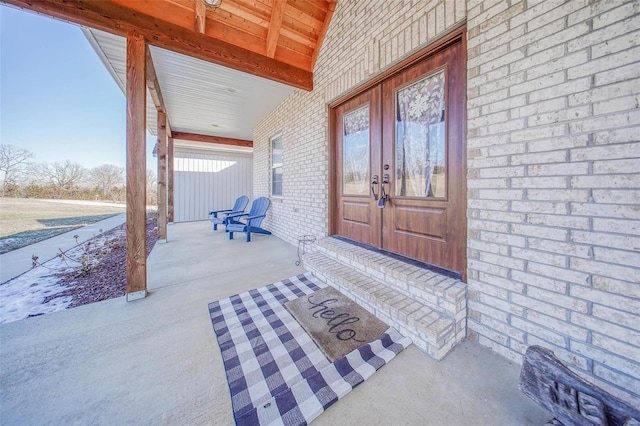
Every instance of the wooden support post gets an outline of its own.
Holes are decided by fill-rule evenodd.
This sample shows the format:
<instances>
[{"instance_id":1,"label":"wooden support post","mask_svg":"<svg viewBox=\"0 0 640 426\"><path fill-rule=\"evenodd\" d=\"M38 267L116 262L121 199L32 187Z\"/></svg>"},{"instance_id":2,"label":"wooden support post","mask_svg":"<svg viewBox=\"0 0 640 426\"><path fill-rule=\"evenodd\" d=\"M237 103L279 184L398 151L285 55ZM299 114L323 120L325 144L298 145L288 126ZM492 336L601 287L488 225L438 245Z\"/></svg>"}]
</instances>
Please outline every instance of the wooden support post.
<instances>
[{"instance_id":1,"label":"wooden support post","mask_svg":"<svg viewBox=\"0 0 640 426\"><path fill-rule=\"evenodd\" d=\"M146 258L146 106L146 42L142 35L132 32L127 34L126 69L126 202L126 238L127 302L147 296Z\"/></svg>"},{"instance_id":2,"label":"wooden support post","mask_svg":"<svg viewBox=\"0 0 640 426\"><path fill-rule=\"evenodd\" d=\"M168 222L173 224L174 220L174 141L172 137L168 137L168 142L168 182Z\"/></svg>"},{"instance_id":3,"label":"wooden support post","mask_svg":"<svg viewBox=\"0 0 640 426\"><path fill-rule=\"evenodd\" d=\"M157 111L157 144L158 148L157 153L157 180L158 226L157 230L158 240L159 244L167 241L167 237L167 160L166 112L161 111Z\"/></svg>"}]
</instances>

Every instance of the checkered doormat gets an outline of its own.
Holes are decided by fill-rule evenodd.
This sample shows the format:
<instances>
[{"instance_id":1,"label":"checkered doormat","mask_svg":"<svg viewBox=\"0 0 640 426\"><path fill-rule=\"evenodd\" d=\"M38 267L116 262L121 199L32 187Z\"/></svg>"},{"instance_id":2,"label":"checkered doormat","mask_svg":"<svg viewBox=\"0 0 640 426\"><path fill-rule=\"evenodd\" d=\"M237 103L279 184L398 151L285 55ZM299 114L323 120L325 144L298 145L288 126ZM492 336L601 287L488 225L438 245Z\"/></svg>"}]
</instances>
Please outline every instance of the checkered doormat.
<instances>
[{"instance_id":1,"label":"checkered doormat","mask_svg":"<svg viewBox=\"0 0 640 426\"><path fill-rule=\"evenodd\" d=\"M411 340L400 335L394 328L390 328L378 339L355 350L333 363L328 360L312 339L286 309L284 303L315 291L326 286L309 274L294 277L209 304L210 315L222 355L230 391L235 420L238 425L266 425L270 424L301 425L308 424L327 408L369 377L410 344Z\"/></svg>"}]
</instances>

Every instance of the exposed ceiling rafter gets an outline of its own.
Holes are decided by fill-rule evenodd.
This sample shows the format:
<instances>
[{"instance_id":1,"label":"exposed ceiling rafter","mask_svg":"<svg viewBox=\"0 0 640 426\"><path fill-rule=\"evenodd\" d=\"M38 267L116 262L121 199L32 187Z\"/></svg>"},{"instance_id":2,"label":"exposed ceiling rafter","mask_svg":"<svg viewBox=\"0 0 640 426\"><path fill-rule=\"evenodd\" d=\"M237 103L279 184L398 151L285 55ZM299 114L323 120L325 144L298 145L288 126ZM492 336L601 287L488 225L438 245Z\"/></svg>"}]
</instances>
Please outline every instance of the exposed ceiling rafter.
<instances>
[{"instance_id":1,"label":"exposed ceiling rafter","mask_svg":"<svg viewBox=\"0 0 640 426\"><path fill-rule=\"evenodd\" d=\"M204 35L206 26L206 7L204 2L200 0L195 0L195 31Z\"/></svg>"},{"instance_id":2,"label":"exposed ceiling rafter","mask_svg":"<svg viewBox=\"0 0 640 426\"><path fill-rule=\"evenodd\" d=\"M274 0L268 33L266 43L266 53L269 58L274 58L278 41L281 30L284 13L287 2L287 0Z\"/></svg>"}]
</instances>

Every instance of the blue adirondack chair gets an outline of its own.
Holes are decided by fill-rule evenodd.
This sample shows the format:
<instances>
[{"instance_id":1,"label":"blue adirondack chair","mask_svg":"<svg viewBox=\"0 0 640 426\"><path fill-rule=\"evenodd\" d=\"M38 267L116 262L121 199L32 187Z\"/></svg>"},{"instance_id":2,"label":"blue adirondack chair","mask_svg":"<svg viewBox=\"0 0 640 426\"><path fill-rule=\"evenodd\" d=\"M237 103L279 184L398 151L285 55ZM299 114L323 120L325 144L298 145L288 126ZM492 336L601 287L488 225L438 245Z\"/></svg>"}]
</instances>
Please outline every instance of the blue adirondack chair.
<instances>
[{"instance_id":1,"label":"blue adirondack chair","mask_svg":"<svg viewBox=\"0 0 640 426\"><path fill-rule=\"evenodd\" d=\"M229 215L226 229L229 234L229 239L233 239L234 232L242 232L246 233L246 241L251 242L251 233L265 234L269 235L272 233L260 227L262 220L263 220L270 205L270 200L265 197L259 197L253 201L249 214L239 214ZM245 222L239 220L244 216Z\"/></svg>"},{"instance_id":2,"label":"blue adirondack chair","mask_svg":"<svg viewBox=\"0 0 640 426\"><path fill-rule=\"evenodd\" d=\"M213 230L216 231L219 224L226 225L228 220L229 216L233 214L243 214L248 203L249 199L246 195L242 196L238 197L232 209L220 210L208 212L211 217L212 215ZM221 214L220 218L218 215Z\"/></svg>"}]
</instances>

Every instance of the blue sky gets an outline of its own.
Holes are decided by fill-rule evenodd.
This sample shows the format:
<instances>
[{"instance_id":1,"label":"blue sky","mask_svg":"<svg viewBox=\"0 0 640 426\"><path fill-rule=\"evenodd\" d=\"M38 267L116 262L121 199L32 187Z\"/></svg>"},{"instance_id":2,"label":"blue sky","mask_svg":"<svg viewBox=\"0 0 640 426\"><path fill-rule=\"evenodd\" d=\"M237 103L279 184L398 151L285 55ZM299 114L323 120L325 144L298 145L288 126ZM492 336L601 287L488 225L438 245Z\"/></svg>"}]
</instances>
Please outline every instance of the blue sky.
<instances>
[{"instance_id":1,"label":"blue sky","mask_svg":"<svg viewBox=\"0 0 640 426\"><path fill-rule=\"evenodd\" d=\"M25 148L35 153L35 162L49 162L69 160L79 163L88 168L103 164L125 165L126 106L125 97L83 35L79 27L65 22L0 5L0 142ZM156 138L147 134L147 168L156 170L156 159L150 155Z\"/></svg>"}]
</instances>

